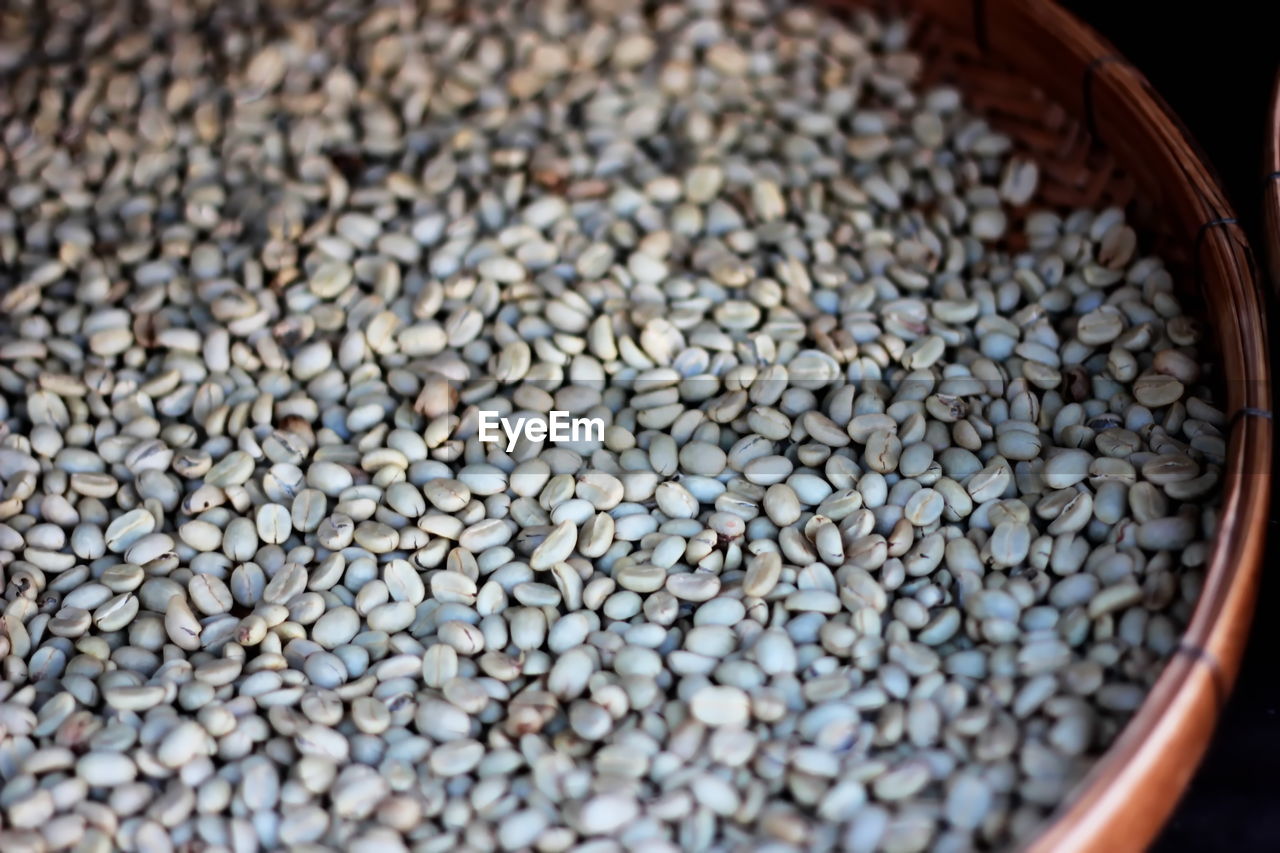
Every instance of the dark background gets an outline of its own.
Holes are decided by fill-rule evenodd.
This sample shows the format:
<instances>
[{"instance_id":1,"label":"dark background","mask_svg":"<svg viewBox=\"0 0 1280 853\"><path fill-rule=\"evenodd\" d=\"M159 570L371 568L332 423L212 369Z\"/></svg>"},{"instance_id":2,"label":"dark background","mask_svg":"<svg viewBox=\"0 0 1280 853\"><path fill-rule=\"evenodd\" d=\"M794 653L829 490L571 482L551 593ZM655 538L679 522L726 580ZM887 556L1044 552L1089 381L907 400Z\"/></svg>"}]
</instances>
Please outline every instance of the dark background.
<instances>
[{"instance_id":1,"label":"dark background","mask_svg":"<svg viewBox=\"0 0 1280 853\"><path fill-rule=\"evenodd\" d=\"M1267 115L1280 61L1280 4L1275 0L1221 0L1215 3L1161 3L1150 0L1095 0L1088 2L1063 1L1063 5L1095 28L1144 73L1189 127L1217 172L1261 262L1265 263L1265 246L1260 228ZM1237 686L1222 716L1210 749L1154 850L1158 853L1189 851L1280 851L1280 665L1275 654L1280 645L1280 576L1270 569L1280 558L1280 531L1273 514L1272 531L1252 633ZM1278 340L1272 333L1273 355Z\"/></svg>"}]
</instances>

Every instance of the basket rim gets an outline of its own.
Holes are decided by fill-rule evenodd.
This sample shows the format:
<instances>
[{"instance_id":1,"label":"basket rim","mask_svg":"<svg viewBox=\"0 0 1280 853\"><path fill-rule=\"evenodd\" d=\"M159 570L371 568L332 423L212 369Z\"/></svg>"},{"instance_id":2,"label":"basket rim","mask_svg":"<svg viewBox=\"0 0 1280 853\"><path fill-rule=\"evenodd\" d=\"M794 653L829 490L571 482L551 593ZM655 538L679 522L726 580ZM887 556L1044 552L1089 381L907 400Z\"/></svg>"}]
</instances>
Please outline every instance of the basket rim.
<instances>
[{"instance_id":1,"label":"basket rim","mask_svg":"<svg viewBox=\"0 0 1280 853\"><path fill-rule=\"evenodd\" d=\"M1217 531L1212 541L1203 586L1181 641L1134 715L1025 847L1032 851L1141 849L1150 844L1165 823L1201 760L1239 667L1255 604L1266 536L1273 452L1269 347L1261 279L1247 240L1211 166L1185 126L1143 74L1099 34L1053 0L913 0L905 5L933 18L948 30L975 41L984 55L1027 75L1058 105L1087 126L1094 144L1113 154L1123 168L1136 159L1119 157L1127 130L1141 126L1156 147L1140 151L1143 158L1162 158L1180 173L1177 190L1187 192L1183 208L1161 212L1193 248L1188 261L1202 272L1201 290L1226 309L1214 315L1218 361L1227 382L1229 437ZM1273 261L1280 284L1280 179L1271 180ZM1280 80L1272 120L1271 171L1280 172ZM1065 53L1074 66L1051 66L1048 58L1025 54L1038 42L1053 45L1059 62ZM1106 119L1125 118L1119 129Z\"/></svg>"}]
</instances>

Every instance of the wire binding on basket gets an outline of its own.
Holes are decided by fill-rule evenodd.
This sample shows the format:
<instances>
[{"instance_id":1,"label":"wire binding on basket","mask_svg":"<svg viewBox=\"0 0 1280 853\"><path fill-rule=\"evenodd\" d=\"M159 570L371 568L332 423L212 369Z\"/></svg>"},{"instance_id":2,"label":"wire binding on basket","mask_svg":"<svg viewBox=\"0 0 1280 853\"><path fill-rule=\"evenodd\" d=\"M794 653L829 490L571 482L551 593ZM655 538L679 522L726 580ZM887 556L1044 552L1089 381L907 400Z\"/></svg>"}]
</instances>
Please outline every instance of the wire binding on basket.
<instances>
[{"instance_id":1,"label":"wire binding on basket","mask_svg":"<svg viewBox=\"0 0 1280 853\"><path fill-rule=\"evenodd\" d=\"M984 54L988 52L989 45L988 36L988 22L986 0L972 0L972 13L975 41L980 49Z\"/></svg>"},{"instance_id":2,"label":"wire binding on basket","mask_svg":"<svg viewBox=\"0 0 1280 853\"><path fill-rule=\"evenodd\" d=\"M1197 283L1203 286L1203 271L1199 261L1205 238L1211 229L1231 225L1240 227L1238 219L1233 216L1218 215L1204 222L1197 228L1193 240L1193 256L1196 260ZM1249 259L1251 273L1254 266L1252 256Z\"/></svg>"},{"instance_id":3,"label":"wire binding on basket","mask_svg":"<svg viewBox=\"0 0 1280 853\"><path fill-rule=\"evenodd\" d=\"M1247 417L1255 417L1270 421L1274 420L1273 415L1271 411L1255 407L1247 406L1242 406L1235 411L1229 418L1229 429L1234 429L1237 423Z\"/></svg>"},{"instance_id":4,"label":"wire binding on basket","mask_svg":"<svg viewBox=\"0 0 1280 853\"><path fill-rule=\"evenodd\" d=\"M1197 255L1208 229L1225 225L1239 225L1237 217L1225 216L1220 216L1202 223L1197 230L1194 239L1194 245Z\"/></svg>"},{"instance_id":5,"label":"wire binding on basket","mask_svg":"<svg viewBox=\"0 0 1280 853\"><path fill-rule=\"evenodd\" d=\"M1200 646L1183 641L1175 648L1175 653L1183 655L1195 662L1203 665L1208 671L1214 689L1215 703L1219 709L1225 704L1230 692L1228 680L1217 657L1212 653Z\"/></svg>"},{"instance_id":6,"label":"wire binding on basket","mask_svg":"<svg viewBox=\"0 0 1280 853\"><path fill-rule=\"evenodd\" d=\"M1105 65L1112 64L1120 64L1131 68L1133 67L1124 57L1112 54L1095 57L1086 65L1083 73L1082 90L1082 102L1086 125L1090 137L1097 141L1101 139L1097 128L1093 95L1094 80L1098 69Z\"/></svg>"},{"instance_id":7,"label":"wire binding on basket","mask_svg":"<svg viewBox=\"0 0 1280 853\"><path fill-rule=\"evenodd\" d=\"M1198 288L1204 293L1204 271L1201 259L1201 252L1204 240L1211 229L1226 226L1235 226L1236 230L1242 231L1242 227L1236 217L1230 216L1218 215L1204 222L1197 228L1193 241L1193 256L1195 260L1195 272ZM1236 243L1244 252L1249 280L1256 281L1260 280L1260 273L1252 247L1246 239Z\"/></svg>"}]
</instances>

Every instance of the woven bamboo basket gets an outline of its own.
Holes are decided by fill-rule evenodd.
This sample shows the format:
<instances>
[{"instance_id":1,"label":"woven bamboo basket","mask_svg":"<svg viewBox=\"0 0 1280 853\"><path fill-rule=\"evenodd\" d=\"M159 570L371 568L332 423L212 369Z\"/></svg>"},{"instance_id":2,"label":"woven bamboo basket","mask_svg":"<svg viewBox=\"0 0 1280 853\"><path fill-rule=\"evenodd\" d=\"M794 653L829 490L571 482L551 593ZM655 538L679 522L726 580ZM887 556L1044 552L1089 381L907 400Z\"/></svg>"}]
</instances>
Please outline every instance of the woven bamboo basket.
<instances>
[{"instance_id":1,"label":"woven bamboo basket","mask_svg":"<svg viewBox=\"0 0 1280 853\"><path fill-rule=\"evenodd\" d=\"M1145 78L1103 39L1051 0L915 0L890 6L914 20L914 47L924 56L927 81L952 83L965 92L970 104L1038 160L1041 170L1040 204L1057 207L1125 205L1146 241L1171 264L1188 305L1208 322L1224 405L1231 423L1219 531L1211 553L1204 589L1182 642L1138 712L1029 848L1036 851L1141 849L1153 840L1196 770L1238 669L1256 598L1268 516L1272 449L1269 354L1259 274L1246 238L1195 143ZM1280 177L1270 187L1269 231L1274 263L1280 264ZM1280 100L1273 118L1272 170L1280 172ZM828 0L827 7L848 9L858 0Z\"/></svg>"},{"instance_id":2,"label":"woven bamboo basket","mask_svg":"<svg viewBox=\"0 0 1280 853\"><path fill-rule=\"evenodd\" d=\"M1202 594L1183 640L1136 715L1030 845L1032 851L1109 851L1141 849L1154 838L1196 769L1238 669L1256 597L1268 516L1272 459L1271 388L1268 346L1258 270L1243 231L1193 141L1144 77L1104 40L1050 0L891 0L891 10L904 12L914 20L914 40L930 82L954 83L966 94L968 102L1040 164L1039 204L1062 208L1124 205L1142 232L1146 246L1157 250L1177 273L1189 305L1198 306L1213 337L1223 406L1230 417L1230 441L1224 473L1220 528L1211 553ZM1268 238L1280 282L1280 179L1268 186ZM1273 118L1270 169L1280 175L1280 89ZM879 0L816 0L826 6L847 9L862 2L883 6Z\"/></svg>"}]
</instances>

